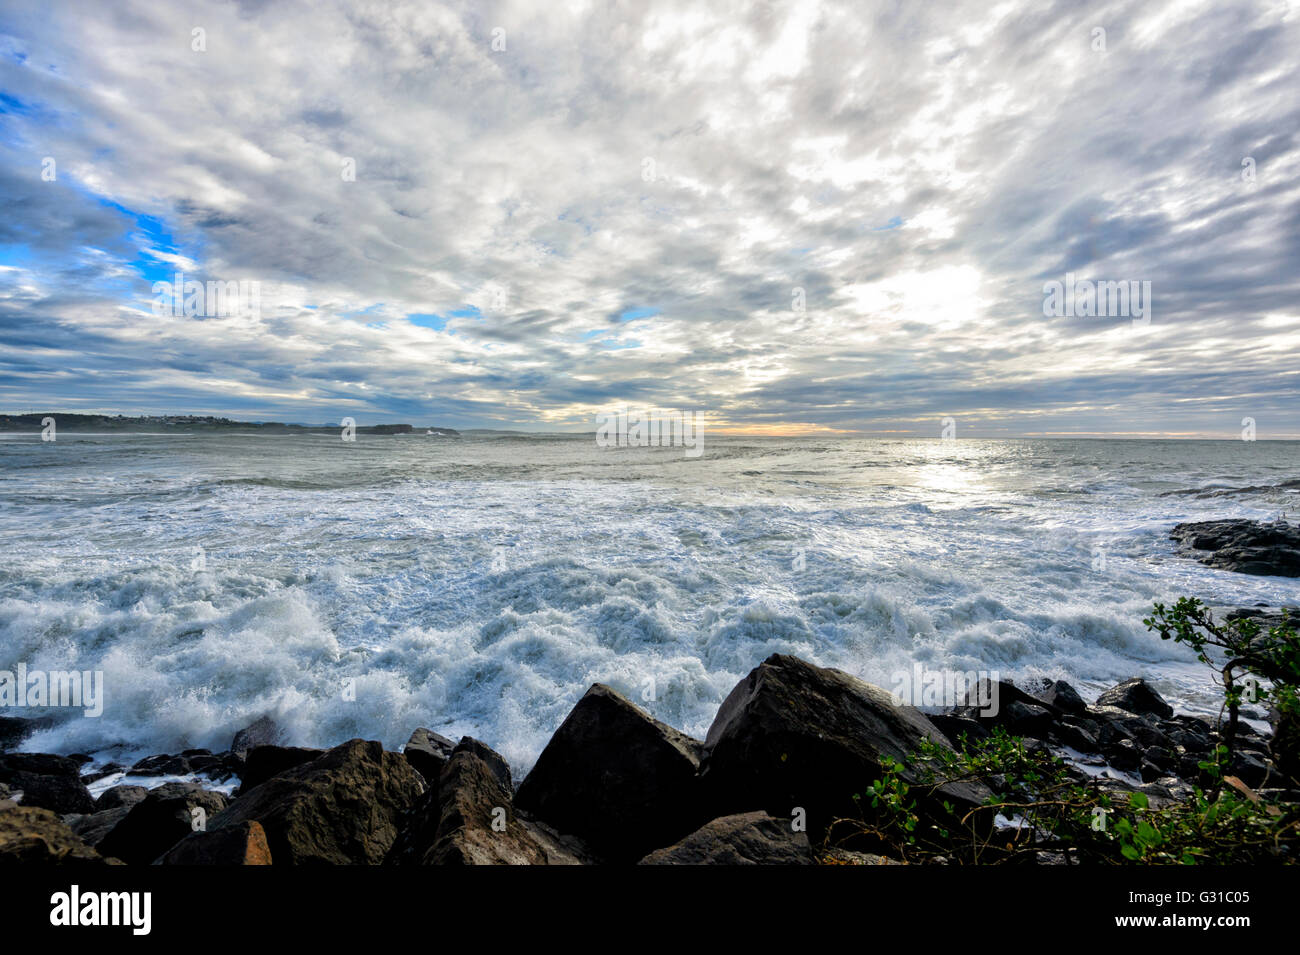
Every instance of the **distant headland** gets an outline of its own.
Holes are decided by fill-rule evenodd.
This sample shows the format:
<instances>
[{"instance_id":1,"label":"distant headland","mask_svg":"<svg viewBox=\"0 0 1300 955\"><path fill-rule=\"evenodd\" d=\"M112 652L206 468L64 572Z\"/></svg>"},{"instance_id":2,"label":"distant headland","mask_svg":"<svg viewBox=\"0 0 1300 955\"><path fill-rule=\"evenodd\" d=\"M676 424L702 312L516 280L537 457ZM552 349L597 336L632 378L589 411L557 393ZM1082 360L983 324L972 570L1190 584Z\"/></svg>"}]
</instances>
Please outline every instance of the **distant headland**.
<instances>
[{"instance_id":1,"label":"distant headland","mask_svg":"<svg viewBox=\"0 0 1300 955\"><path fill-rule=\"evenodd\" d=\"M53 418L61 431L98 433L147 431L185 433L189 432L244 431L267 433L310 432L338 432L342 425L332 424L313 425L270 421L239 421L223 417L196 415L150 415L138 416L65 413L50 411L19 414L0 414L0 431L42 432L46 418ZM459 432L451 428L416 426L406 423L355 425L355 434L398 434L429 433L441 436L459 436Z\"/></svg>"}]
</instances>

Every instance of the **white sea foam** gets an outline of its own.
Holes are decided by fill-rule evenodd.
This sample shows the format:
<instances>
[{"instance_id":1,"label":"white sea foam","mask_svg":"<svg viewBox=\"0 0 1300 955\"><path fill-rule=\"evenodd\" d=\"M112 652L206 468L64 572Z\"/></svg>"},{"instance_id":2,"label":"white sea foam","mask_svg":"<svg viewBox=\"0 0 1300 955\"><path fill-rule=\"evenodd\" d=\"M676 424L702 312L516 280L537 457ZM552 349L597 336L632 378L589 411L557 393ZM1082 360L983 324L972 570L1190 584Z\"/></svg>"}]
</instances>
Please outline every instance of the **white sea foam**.
<instances>
[{"instance_id":1,"label":"white sea foam","mask_svg":"<svg viewBox=\"0 0 1300 955\"><path fill-rule=\"evenodd\" d=\"M7 441L0 450L0 643L4 665L104 671L105 709L96 720L65 713L27 744L32 749L144 755L193 747L225 749L234 730L267 713L286 727L291 743L322 746L360 735L397 748L415 726L482 738L523 771L589 684L608 682L670 724L701 737L734 682L771 652L793 653L888 686L892 674L912 666L999 671L1005 679L1066 678L1088 695L1130 675L1145 674L1182 709L1207 712L1217 692L1188 652L1148 634L1140 621L1153 602L1191 593L1224 606L1300 604L1300 581L1227 574L1174 555L1166 531L1179 520L1225 516L1275 517L1286 489L1217 500L1159 493L1214 484L1272 486L1295 476L1291 445L1148 442L845 442L715 439L697 461L665 449L595 449L587 439L401 441L362 434L352 446L321 436L61 437L58 445Z\"/></svg>"}]
</instances>

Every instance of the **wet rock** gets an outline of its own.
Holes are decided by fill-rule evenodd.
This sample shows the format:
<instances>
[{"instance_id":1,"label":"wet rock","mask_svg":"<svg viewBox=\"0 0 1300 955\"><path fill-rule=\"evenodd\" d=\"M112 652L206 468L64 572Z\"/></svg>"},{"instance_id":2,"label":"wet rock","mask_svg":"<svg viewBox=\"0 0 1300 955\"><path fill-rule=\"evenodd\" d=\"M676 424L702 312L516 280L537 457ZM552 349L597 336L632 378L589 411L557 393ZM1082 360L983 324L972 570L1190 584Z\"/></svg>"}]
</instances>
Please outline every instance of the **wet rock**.
<instances>
[{"instance_id":1,"label":"wet rock","mask_svg":"<svg viewBox=\"0 0 1300 955\"><path fill-rule=\"evenodd\" d=\"M1083 714L1086 709L1086 704L1082 698L1070 684L1064 681L1058 680L1050 682L1041 695L1042 701L1064 713Z\"/></svg>"},{"instance_id":2,"label":"wet rock","mask_svg":"<svg viewBox=\"0 0 1300 955\"><path fill-rule=\"evenodd\" d=\"M554 734L516 794L515 805L560 830L583 839L595 852L614 862L635 862L651 850L674 842L708 819L696 778L700 766L701 743L652 718L608 686L592 685Z\"/></svg>"},{"instance_id":3,"label":"wet rock","mask_svg":"<svg viewBox=\"0 0 1300 955\"><path fill-rule=\"evenodd\" d=\"M1143 678L1131 678L1103 692L1095 703L1097 707L1113 707L1131 714L1151 714L1157 717L1168 718L1173 715L1173 708Z\"/></svg>"},{"instance_id":4,"label":"wet rock","mask_svg":"<svg viewBox=\"0 0 1300 955\"><path fill-rule=\"evenodd\" d=\"M1184 551L1209 566L1245 574L1293 577L1300 576L1300 526L1281 521L1267 523L1245 519L1179 523L1170 532L1171 538L1183 545Z\"/></svg>"},{"instance_id":5,"label":"wet rock","mask_svg":"<svg viewBox=\"0 0 1300 955\"><path fill-rule=\"evenodd\" d=\"M278 745L283 737L283 731L274 720L267 716L262 716L246 727L236 732L232 740L230 751L237 754L244 754L255 746L272 745Z\"/></svg>"},{"instance_id":6,"label":"wet rock","mask_svg":"<svg viewBox=\"0 0 1300 955\"><path fill-rule=\"evenodd\" d=\"M412 733L403 750L403 754L411 764L425 779L430 786L435 785L440 774L456 745L451 740L425 728L417 728Z\"/></svg>"},{"instance_id":7,"label":"wet rock","mask_svg":"<svg viewBox=\"0 0 1300 955\"><path fill-rule=\"evenodd\" d=\"M641 865L810 865L814 863L813 852L806 833L793 831L789 819L779 819L759 810L715 819L671 846L654 851L641 860Z\"/></svg>"},{"instance_id":8,"label":"wet rock","mask_svg":"<svg viewBox=\"0 0 1300 955\"><path fill-rule=\"evenodd\" d=\"M0 717L0 753L4 753L18 748L23 741L34 732L52 726L54 722L52 718L46 717L34 718L12 717Z\"/></svg>"}]
</instances>

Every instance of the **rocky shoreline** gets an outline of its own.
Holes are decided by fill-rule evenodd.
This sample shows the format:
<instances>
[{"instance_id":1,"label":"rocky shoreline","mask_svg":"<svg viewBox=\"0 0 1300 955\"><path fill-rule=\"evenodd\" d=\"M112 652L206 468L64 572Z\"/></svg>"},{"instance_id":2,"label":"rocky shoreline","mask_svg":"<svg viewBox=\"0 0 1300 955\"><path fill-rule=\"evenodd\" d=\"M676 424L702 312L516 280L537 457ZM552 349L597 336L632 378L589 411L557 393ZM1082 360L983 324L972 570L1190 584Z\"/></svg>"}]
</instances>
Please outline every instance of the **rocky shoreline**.
<instances>
[{"instance_id":1,"label":"rocky shoreline","mask_svg":"<svg viewBox=\"0 0 1300 955\"><path fill-rule=\"evenodd\" d=\"M898 860L826 837L834 821L861 813L854 797L882 775L884 763L914 753L925 738L949 748L959 739L979 740L998 727L1069 759L1069 772L1120 794L1143 792L1154 807L1186 798L1205 777L1198 764L1212 752L1220 734L1206 719L1178 714L1141 678L1122 682L1089 705L1064 681L1028 689L1003 682L971 690L971 704L931 717L860 679L789 656L772 655L728 695L704 741L693 739L656 720L609 687L594 684L575 706L517 788L504 758L469 736L456 743L421 727L399 753L357 738L326 750L281 746L276 725L265 717L237 734L224 754L200 750L150 757L129 768L131 776L193 775L204 782L168 782L154 789L119 784L92 798L78 757L16 752L0 754L0 862L79 864L272 864L465 865L490 864L887 864ZM1230 772L1253 791L1294 801L1300 796L1277 771L1267 738L1245 725L1238 728ZM918 806L923 819L943 825L981 806L998 783L994 779L948 783ZM240 786L229 797L212 786L237 778ZM1041 852L1041 863L1060 862L1059 853Z\"/></svg>"},{"instance_id":2,"label":"rocky shoreline","mask_svg":"<svg viewBox=\"0 0 1300 955\"><path fill-rule=\"evenodd\" d=\"M696 740L656 720L608 686L593 684L555 732L526 777L516 786L505 758L470 736L457 742L417 727L401 752L386 752L379 742L351 739L328 750L286 746L275 723L265 717L235 734L228 751L186 750L81 774L90 757L16 751L42 721L0 717L0 863L217 865L306 864L429 865L530 864L888 864L900 861L840 834L839 822L863 819L860 797L893 771L919 794L911 811L930 831L956 834L1008 825L986 805L1007 783L995 773L924 787L915 766L895 767L931 743L947 753L1002 734L1025 739L1025 750L1061 758L1068 778L1156 809L1183 803L1214 782L1205 767L1225 738L1216 724L1174 709L1140 677L1108 689L1090 706L1063 680L1033 687L984 682L968 688L967 703L930 716L860 679L789 656L771 655L725 698L704 740ZM1191 557L1236 572L1293 576L1300 572L1300 529L1283 522L1217 521L1177 525L1170 534ZM1237 724L1221 780L1252 799L1300 804L1294 733L1263 735L1247 723ZM116 784L94 798L88 785L124 772L129 777L187 777L155 787ZM1254 608L1228 614L1276 627L1288 613ZM1029 862L1069 863L1068 853L1030 846Z\"/></svg>"}]
</instances>

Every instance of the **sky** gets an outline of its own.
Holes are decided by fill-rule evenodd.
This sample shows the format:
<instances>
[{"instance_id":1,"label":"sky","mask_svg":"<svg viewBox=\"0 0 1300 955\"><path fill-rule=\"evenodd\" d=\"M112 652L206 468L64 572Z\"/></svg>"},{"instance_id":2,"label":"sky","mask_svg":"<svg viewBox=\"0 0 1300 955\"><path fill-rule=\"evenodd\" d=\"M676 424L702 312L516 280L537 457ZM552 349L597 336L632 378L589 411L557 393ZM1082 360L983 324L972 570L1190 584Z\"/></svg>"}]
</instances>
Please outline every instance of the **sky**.
<instances>
[{"instance_id":1,"label":"sky","mask_svg":"<svg viewBox=\"0 0 1300 955\"><path fill-rule=\"evenodd\" d=\"M939 436L947 417L959 435L1239 436L1248 418L1259 439L1300 436L1300 10L1288 2L768 3L475 3L120 0L111 4L5 1L0 8L0 412L212 413L243 419L592 431L597 413L616 409L696 411L717 432ZM1150 282L1146 314L1044 313L1049 282ZM158 307L178 272L191 282L247 282L244 307Z\"/></svg>"}]
</instances>

